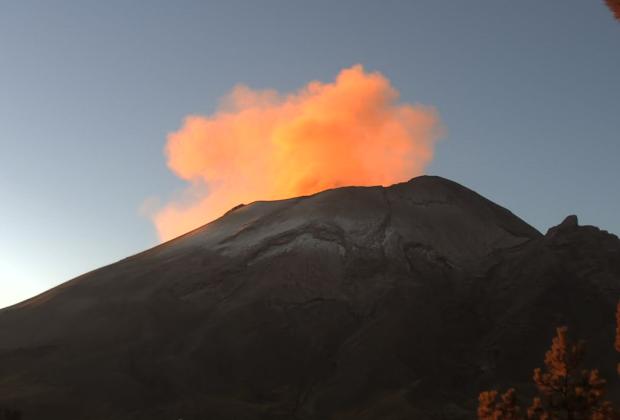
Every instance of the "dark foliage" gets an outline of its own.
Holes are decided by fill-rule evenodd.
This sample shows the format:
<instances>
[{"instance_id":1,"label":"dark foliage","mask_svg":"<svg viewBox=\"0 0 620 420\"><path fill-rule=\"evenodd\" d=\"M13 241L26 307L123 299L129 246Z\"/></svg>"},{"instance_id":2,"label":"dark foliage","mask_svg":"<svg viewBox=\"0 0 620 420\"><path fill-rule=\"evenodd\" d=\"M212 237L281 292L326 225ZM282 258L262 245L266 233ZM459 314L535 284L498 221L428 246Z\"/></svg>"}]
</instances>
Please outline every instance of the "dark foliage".
<instances>
[{"instance_id":1,"label":"dark foliage","mask_svg":"<svg viewBox=\"0 0 620 420\"><path fill-rule=\"evenodd\" d=\"M605 2L610 10L611 10L615 18L620 21L620 0L605 0Z\"/></svg>"},{"instance_id":2,"label":"dark foliage","mask_svg":"<svg viewBox=\"0 0 620 420\"><path fill-rule=\"evenodd\" d=\"M22 419L22 415L20 411L6 408L0 408L0 420L20 420Z\"/></svg>"}]
</instances>

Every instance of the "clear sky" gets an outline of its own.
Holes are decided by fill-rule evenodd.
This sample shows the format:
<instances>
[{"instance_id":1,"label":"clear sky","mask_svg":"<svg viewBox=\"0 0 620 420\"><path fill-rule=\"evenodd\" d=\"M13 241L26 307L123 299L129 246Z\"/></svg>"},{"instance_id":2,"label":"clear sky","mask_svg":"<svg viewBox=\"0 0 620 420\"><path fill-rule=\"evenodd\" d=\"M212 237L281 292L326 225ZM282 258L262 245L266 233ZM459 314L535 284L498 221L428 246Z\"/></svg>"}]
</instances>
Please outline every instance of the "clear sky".
<instances>
[{"instance_id":1,"label":"clear sky","mask_svg":"<svg viewBox=\"0 0 620 420\"><path fill-rule=\"evenodd\" d=\"M157 244L157 235L151 221L140 211L146 201L166 200L184 185L166 167L163 151L167 133L178 130L187 114L212 114L220 98L239 82L258 89L273 88L283 92L293 91L312 80L331 81L341 69L360 62L366 69L383 73L400 92L403 101L435 106L447 131L427 172L453 179L508 208L543 232L573 212L582 221L620 234L620 24L599 0L349 1L82 1L52 1L4 0L0 4L0 307L21 300L77 275Z\"/></svg>"}]
</instances>

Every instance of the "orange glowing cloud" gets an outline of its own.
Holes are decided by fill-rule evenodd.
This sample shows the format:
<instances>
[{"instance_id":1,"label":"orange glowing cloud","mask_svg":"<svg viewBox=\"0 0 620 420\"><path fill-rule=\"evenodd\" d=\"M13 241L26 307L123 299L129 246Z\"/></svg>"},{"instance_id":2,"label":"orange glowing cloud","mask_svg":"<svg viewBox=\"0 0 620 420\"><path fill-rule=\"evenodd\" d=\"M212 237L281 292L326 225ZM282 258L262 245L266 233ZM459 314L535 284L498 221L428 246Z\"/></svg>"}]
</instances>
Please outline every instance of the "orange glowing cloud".
<instances>
[{"instance_id":1,"label":"orange glowing cloud","mask_svg":"<svg viewBox=\"0 0 620 420\"><path fill-rule=\"evenodd\" d=\"M333 83L312 82L293 94L283 95L271 90L256 91L244 86L237 86L223 100L217 112L209 116L188 116L179 131L169 134L165 151L169 167L176 175L190 183L183 196L155 212L153 219L162 240L173 238L214 219L236 205L253 201L279 199L309 194L330 188L348 185L387 185L420 175L432 158L434 145L441 132L437 113L430 107L400 103L397 92L382 74L366 72L360 64L341 71Z\"/></svg>"}]
</instances>

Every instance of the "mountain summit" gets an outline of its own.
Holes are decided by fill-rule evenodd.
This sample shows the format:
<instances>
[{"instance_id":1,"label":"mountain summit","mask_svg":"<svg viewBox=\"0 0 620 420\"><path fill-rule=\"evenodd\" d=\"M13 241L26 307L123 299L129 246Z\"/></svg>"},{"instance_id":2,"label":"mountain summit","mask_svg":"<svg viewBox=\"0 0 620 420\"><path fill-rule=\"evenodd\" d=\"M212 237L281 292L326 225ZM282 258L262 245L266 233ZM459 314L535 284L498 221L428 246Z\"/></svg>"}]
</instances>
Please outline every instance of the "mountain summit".
<instances>
[{"instance_id":1,"label":"mountain summit","mask_svg":"<svg viewBox=\"0 0 620 420\"><path fill-rule=\"evenodd\" d=\"M580 226L574 216L544 235L505 209L458 184L440 177L424 176L389 187L344 187L304 197L238 206L211 223L162 245L79 277L27 301L0 311L0 406L18 407L27 419L379 419L472 418L480 389L530 382L532 368L539 366L555 326L568 325L599 357L590 361L611 379L616 376L613 350L614 310L620 288L620 240L592 226Z\"/></svg>"}]
</instances>

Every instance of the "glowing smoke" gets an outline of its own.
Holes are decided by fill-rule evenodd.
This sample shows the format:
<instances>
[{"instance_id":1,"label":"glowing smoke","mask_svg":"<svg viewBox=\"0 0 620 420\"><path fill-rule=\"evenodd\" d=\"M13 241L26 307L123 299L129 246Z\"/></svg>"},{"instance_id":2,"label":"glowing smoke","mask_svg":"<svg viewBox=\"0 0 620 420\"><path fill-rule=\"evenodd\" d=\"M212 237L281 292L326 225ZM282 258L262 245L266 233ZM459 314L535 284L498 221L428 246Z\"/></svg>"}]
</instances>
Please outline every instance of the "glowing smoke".
<instances>
[{"instance_id":1,"label":"glowing smoke","mask_svg":"<svg viewBox=\"0 0 620 420\"><path fill-rule=\"evenodd\" d=\"M329 188L348 185L389 185L421 174L432 157L434 144L440 134L439 120L433 108L398 103L398 93L380 73L367 73L360 64L341 71L333 83L312 82L296 93L284 95L272 90L256 91L244 86L237 86L223 101L218 112L209 116L188 116L180 130L169 135L166 147L168 165L175 174L191 184L181 199L168 203L153 216L160 238L166 240L184 233L218 217L235 205L260 200L279 199L314 193Z\"/></svg>"}]
</instances>

